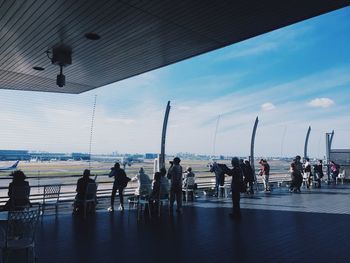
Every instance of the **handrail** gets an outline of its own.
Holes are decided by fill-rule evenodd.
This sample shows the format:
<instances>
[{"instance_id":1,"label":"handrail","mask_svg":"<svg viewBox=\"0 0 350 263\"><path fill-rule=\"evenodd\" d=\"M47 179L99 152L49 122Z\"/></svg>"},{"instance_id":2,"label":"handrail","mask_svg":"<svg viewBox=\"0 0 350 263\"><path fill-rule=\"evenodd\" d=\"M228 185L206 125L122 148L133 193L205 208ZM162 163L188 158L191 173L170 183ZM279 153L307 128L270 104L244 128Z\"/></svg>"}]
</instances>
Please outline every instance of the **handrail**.
<instances>
[{"instance_id":1,"label":"handrail","mask_svg":"<svg viewBox=\"0 0 350 263\"><path fill-rule=\"evenodd\" d=\"M63 182L61 185L60 201L73 201L76 194L75 190L68 190L63 188L72 187L75 189L76 183ZM113 179L105 178L108 180L98 181L99 187L97 191L97 198L104 197L109 197L111 193L112 189ZM200 176L196 176L196 181L198 189L202 189L210 187L214 187L215 183L215 176L208 171L209 175ZM32 185L30 198L32 202L37 202L43 200L43 188L46 186L50 186L58 183L54 183L52 184L48 184ZM288 175L284 174L277 173L274 175L282 175L277 177L270 177L270 183L285 181L289 181ZM132 195L138 186L137 183L130 183L125 190L125 195ZM8 198L8 196L0 196L0 204L3 204ZM52 176L48 178L57 179L62 178L62 176ZM8 187L0 187L0 190L8 189ZM101 188L101 184L102 186L111 185L107 188ZM227 184L230 180L230 177L226 177ZM258 177L258 183L262 180ZM76 176L70 176L73 178ZM36 177L32 179L37 179ZM64 176L65 178L68 176ZM78 176L81 177L81 175Z\"/></svg>"}]
</instances>

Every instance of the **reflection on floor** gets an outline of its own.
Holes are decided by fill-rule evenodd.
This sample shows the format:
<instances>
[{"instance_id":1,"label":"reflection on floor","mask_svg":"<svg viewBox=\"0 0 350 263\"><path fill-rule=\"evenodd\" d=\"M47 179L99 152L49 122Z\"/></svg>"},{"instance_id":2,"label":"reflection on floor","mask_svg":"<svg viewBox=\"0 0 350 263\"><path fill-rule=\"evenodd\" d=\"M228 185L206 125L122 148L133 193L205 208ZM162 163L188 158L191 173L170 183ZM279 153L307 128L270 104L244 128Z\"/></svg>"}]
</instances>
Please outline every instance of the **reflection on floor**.
<instances>
[{"instance_id":1,"label":"reflection on floor","mask_svg":"<svg viewBox=\"0 0 350 263\"><path fill-rule=\"evenodd\" d=\"M310 190L304 189L301 194L290 194L287 189L277 189L268 194L259 193L252 198L245 197L241 198L242 208L242 221L233 221L227 216L230 211L230 199L207 198L201 197L193 203L186 203L182 216L175 213L172 217L164 210L161 218L148 218L144 215L138 223L135 210L121 212L117 211L111 214L102 209L87 219L61 213L58 217L46 216L38 229L36 250L39 262L208 262L333 262L348 262L350 257L348 246L350 242L350 213L349 209L350 193L350 185L339 185Z\"/></svg>"}]
</instances>

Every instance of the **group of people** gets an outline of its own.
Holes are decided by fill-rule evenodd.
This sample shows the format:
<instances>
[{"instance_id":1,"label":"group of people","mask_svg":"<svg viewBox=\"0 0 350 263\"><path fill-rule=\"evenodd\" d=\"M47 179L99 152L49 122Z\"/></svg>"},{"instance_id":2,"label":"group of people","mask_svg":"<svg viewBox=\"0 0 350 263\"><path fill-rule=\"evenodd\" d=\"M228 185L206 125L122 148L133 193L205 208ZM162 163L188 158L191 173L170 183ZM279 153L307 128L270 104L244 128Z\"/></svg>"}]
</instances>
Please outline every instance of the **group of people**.
<instances>
[{"instance_id":1,"label":"group of people","mask_svg":"<svg viewBox=\"0 0 350 263\"><path fill-rule=\"evenodd\" d=\"M305 158L304 163L301 162L301 158L298 154L293 161L290 166L291 178L290 192L300 192L301 186L304 180L308 189L309 189L314 181L317 188L321 188L321 181L324 176L323 169L323 161L318 159L317 163L312 166L310 162L309 158ZM338 164L333 161L330 161L330 169L331 181L327 182L336 184L336 179L339 175L340 167Z\"/></svg>"},{"instance_id":2,"label":"group of people","mask_svg":"<svg viewBox=\"0 0 350 263\"><path fill-rule=\"evenodd\" d=\"M187 188L193 188L194 191L196 187L195 180L195 175L192 171L192 167L188 167L184 173L181 165L180 164L181 160L176 156L173 161L170 162L171 165L167 173L165 168L161 168L160 171L155 173L152 181L141 166L137 175L132 178L127 177L125 170L121 168L119 163L117 161L108 176L114 178L114 179L111 197L110 206L108 209L109 213L114 211L114 202L117 191L118 193L120 201L119 210L124 212L124 197L123 192L129 181L136 182L138 183L135 193L136 198L146 198L150 201L150 205L155 208L159 205L159 200L162 199L169 198L170 202L170 213L172 213L175 200L177 204L177 212L182 213L182 206L183 190ZM94 183L94 180L89 178L90 174L90 170L85 170L82 178L79 179L77 185L77 194L75 202L74 209L77 213L82 210L79 200L86 196L86 187L88 183Z\"/></svg>"},{"instance_id":3,"label":"group of people","mask_svg":"<svg viewBox=\"0 0 350 263\"><path fill-rule=\"evenodd\" d=\"M142 167L136 176L130 179L117 161L108 176L114 178L113 186L111 196L109 211L114 211L114 201L116 193L119 192L120 205L119 210L124 211L124 199L123 192L129 181L134 181L138 182L138 186L134 192L137 197L147 196L151 202L152 206L157 207L160 199L169 198L170 203L169 208L171 213L173 213L174 203L177 203L176 211L182 214L182 209L183 193L184 189L192 188L194 193L196 187L194 174L191 167L187 167L185 173L180 163L180 158L176 157L170 163L170 167L167 172L164 167L154 174L153 181L146 173ZM243 160L236 157L231 159L232 169L223 164L213 163L210 168L211 172L215 173L215 195L219 195L219 188L225 184L225 174L232 177L231 181L232 201L232 212L230 216L235 219L241 218L240 207L240 193L243 192L250 194L254 193L253 186L255 179L254 172L248 160ZM321 180L324 176L323 171L322 160L318 160L317 164L311 166L310 160L306 157L303 164L300 156L296 156L290 166L291 177L290 192L299 192L304 178L308 189L311 185L312 181L316 182L319 189L321 186ZM29 200L30 188L23 171L17 170L12 173L13 180L10 184L8 193L9 199L2 210L11 210L17 207L27 207L31 205ZM82 200L92 197L86 191L89 184L96 184L95 180L90 178L90 170L84 170L83 175L77 182L76 192L77 192L74 204L74 212L78 213L82 211ZM269 182L270 167L268 163L264 158L259 161L260 167L259 175L262 176L265 191L270 191ZM335 182L339 172L340 166L331 160L330 165L331 176ZM89 209L94 211L97 200L91 204ZM18 193L16 189L21 189L22 193Z\"/></svg>"}]
</instances>

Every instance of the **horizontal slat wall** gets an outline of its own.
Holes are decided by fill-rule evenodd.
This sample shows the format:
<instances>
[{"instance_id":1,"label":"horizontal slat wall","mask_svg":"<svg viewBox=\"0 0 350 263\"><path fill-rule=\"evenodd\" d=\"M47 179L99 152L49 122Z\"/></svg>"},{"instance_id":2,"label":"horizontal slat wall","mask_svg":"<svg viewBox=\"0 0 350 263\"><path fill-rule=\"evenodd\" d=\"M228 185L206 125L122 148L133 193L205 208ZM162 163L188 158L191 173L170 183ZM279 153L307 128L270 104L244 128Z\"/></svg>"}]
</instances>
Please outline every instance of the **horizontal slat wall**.
<instances>
[{"instance_id":1,"label":"horizontal slat wall","mask_svg":"<svg viewBox=\"0 0 350 263\"><path fill-rule=\"evenodd\" d=\"M215 1L204 0L186 1L154 0L150 1L78 0L35 0L0 1L0 88L11 89L74 93L79 93L142 73L258 35L308 18L349 5L349 0L334 1L330 0L290 1L267 0L263 1L254 0L236 1L227 0ZM56 76L59 72L59 67L51 64L45 52L61 42L72 47L73 53L72 58L73 64L63 69L68 84L62 88L56 87ZM88 32L95 32L101 35L100 41L88 41L83 35ZM40 66L46 69L40 72L33 70L32 66Z\"/></svg>"}]
</instances>

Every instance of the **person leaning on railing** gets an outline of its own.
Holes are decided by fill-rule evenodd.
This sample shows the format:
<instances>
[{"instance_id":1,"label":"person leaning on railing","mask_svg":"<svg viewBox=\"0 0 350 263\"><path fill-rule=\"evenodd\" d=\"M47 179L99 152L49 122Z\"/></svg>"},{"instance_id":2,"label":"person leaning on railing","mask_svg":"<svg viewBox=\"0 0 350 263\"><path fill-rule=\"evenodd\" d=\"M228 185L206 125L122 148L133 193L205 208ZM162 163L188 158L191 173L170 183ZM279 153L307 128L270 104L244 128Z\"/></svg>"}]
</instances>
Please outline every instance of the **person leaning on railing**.
<instances>
[{"instance_id":1,"label":"person leaning on railing","mask_svg":"<svg viewBox=\"0 0 350 263\"><path fill-rule=\"evenodd\" d=\"M8 193L9 199L6 203L3 208L4 211L15 210L20 210L26 207L30 207L31 205L29 198L30 192L30 188L29 184L25 179L26 177L22 170L16 170L9 175L13 177L11 184L10 182L9 187Z\"/></svg>"}]
</instances>

